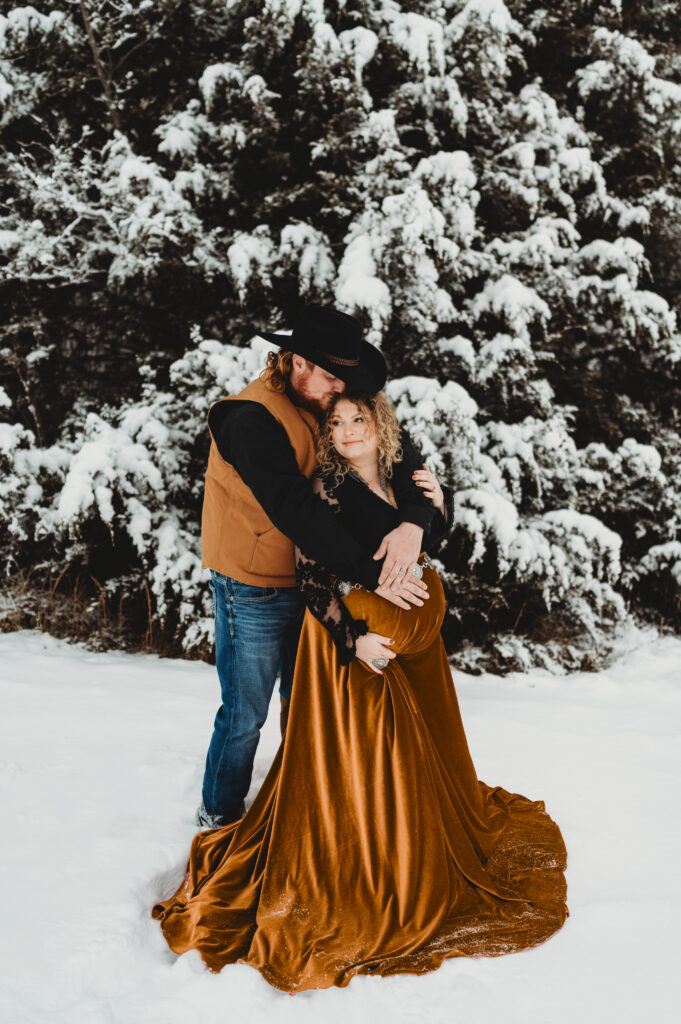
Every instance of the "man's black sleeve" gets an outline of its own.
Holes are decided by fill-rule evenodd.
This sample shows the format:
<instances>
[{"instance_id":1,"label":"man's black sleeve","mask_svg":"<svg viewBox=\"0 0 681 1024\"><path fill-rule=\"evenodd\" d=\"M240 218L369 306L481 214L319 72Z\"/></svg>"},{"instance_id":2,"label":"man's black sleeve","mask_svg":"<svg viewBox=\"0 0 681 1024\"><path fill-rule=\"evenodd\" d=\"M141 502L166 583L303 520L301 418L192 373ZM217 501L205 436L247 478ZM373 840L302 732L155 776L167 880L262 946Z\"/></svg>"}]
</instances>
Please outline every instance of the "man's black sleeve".
<instances>
[{"instance_id":1,"label":"man's black sleeve","mask_svg":"<svg viewBox=\"0 0 681 1024\"><path fill-rule=\"evenodd\" d=\"M383 560L374 561L370 553L358 543L345 528L337 515L312 490L310 483L299 470L295 454L285 430L267 410L257 402L228 403L232 409L222 410L214 406L209 417L209 424L221 457L233 465L275 526L300 547L301 551L341 578L362 584L369 591L377 587Z\"/></svg>"}]
</instances>

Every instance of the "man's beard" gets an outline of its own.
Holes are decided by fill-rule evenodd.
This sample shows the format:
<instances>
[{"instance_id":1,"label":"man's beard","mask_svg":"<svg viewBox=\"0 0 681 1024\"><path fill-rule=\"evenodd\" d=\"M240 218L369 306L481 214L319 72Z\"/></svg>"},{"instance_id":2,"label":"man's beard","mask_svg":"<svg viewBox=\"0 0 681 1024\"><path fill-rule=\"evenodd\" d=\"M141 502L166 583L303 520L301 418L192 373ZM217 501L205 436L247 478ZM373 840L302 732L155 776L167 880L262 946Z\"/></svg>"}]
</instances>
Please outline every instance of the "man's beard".
<instances>
[{"instance_id":1,"label":"man's beard","mask_svg":"<svg viewBox=\"0 0 681 1024\"><path fill-rule=\"evenodd\" d=\"M288 396L294 404L311 412L320 422L325 414L329 404L328 398L324 403L319 399L308 396L303 390L293 389L289 379L286 386L286 392ZM301 382L302 388L305 388L305 377Z\"/></svg>"}]
</instances>

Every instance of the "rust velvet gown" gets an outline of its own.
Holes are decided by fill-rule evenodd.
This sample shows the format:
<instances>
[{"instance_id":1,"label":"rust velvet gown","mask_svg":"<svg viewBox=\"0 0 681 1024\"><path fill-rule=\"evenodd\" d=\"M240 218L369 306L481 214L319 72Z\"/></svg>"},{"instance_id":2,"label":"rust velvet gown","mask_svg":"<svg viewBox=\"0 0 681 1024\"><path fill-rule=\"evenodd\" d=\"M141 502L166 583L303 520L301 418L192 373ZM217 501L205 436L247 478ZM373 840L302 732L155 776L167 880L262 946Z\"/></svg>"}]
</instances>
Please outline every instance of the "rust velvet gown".
<instances>
[{"instance_id":1,"label":"rust velvet gown","mask_svg":"<svg viewBox=\"0 0 681 1024\"><path fill-rule=\"evenodd\" d=\"M353 589L341 604L328 589L329 578L299 555L309 607L302 628L286 736L251 807L240 821L221 829L199 832L192 841L188 876L174 895L151 910L176 954L195 948L212 971L237 961L257 968L271 985L290 992L348 984L354 974L422 973L435 969L448 957L505 954L540 944L560 929L566 918L565 848L559 828L548 815L543 802L479 782L471 758L440 630L445 610L443 587L434 567L423 569L430 596L422 608L400 609L369 591ZM358 482L347 478L336 493L321 489L358 535L366 530L367 516L381 538L400 519L395 510ZM351 657L354 638L367 629L393 638L397 656L379 676Z\"/></svg>"}]
</instances>

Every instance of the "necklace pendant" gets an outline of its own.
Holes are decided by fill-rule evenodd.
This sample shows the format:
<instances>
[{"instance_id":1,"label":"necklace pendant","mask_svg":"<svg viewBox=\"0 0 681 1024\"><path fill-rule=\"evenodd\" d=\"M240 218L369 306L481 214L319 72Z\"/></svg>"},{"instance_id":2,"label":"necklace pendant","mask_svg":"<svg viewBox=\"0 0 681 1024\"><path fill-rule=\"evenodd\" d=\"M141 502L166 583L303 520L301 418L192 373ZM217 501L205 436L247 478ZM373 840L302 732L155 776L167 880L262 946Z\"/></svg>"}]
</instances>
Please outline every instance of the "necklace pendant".
<instances>
[{"instance_id":1,"label":"necklace pendant","mask_svg":"<svg viewBox=\"0 0 681 1024\"><path fill-rule=\"evenodd\" d=\"M381 489L388 500L390 500L385 474L382 467L379 467L379 480Z\"/></svg>"},{"instance_id":2,"label":"necklace pendant","mask_svg":"<svg viewBox=\"0 0 681 1024\"><path fill-rule=\"evenodd\" d=\"M380 489L388 502L392 507L396 507L392 501L389 494L386 477L382 467L379 466L378 482ZM373 491L373 486L358 471L351 469L350 473L366 486L369 490Z\"/></svg>"}]
</instances>

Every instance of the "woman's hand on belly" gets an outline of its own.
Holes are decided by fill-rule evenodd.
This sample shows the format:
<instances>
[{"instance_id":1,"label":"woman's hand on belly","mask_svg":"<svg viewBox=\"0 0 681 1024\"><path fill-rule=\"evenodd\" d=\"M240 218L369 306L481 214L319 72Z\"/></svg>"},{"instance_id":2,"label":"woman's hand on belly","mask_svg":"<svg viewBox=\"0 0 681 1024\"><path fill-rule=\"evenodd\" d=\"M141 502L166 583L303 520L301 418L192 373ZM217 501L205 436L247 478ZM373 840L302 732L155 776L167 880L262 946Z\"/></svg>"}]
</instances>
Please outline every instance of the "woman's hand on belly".
<instances>
[{"instance_id":1,"label":"woman's hand on belly","mask_svg":"<svg viewBox=\"0 0 681 1024\"><path fill-rule=\"evenodd\" d=\"M383 674L382 670L371 663L375 659L385 659L389 661L397 656L391 648L393 639L378 634L370 632L356 639L356 657L371 671L377 674Z\"/></svg>"},{"instance_id":2,"label":"woman's hand on belly","mask_svg":"<svg viewBox=\"0 0 681 1024\"><path fill-rule=\"evenodd\" d=\"M387 583L380 584L373 592L401 608L408 609L413 605L420 606L429 598L427 585L422 580L412 576L404 576L399 590L392 589Z\"/></svg>"}]
</instances>

